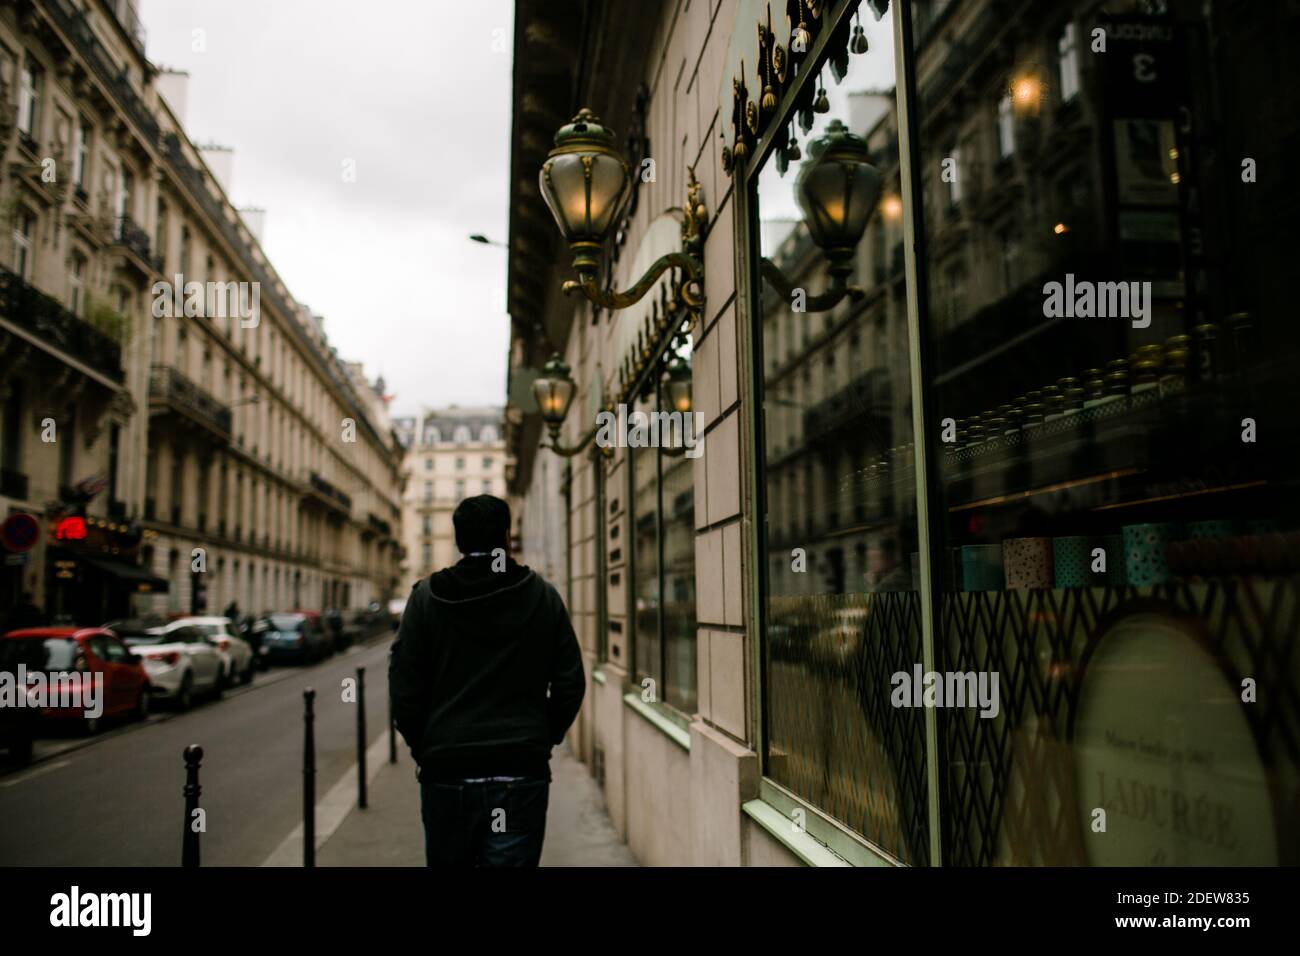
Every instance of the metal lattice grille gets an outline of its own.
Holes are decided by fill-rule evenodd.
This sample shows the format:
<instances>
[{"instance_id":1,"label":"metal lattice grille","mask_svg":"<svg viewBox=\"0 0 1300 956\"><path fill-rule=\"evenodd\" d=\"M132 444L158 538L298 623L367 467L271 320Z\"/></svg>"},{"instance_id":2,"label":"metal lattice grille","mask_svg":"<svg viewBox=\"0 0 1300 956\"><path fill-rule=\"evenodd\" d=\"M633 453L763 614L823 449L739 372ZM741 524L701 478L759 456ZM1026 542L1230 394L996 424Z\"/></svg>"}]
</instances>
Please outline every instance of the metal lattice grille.
<instances>
[{"instance_id":1,"label":"metal lattice grille","mask_svg":"<svg viewBox=\"0 0 1300 956\"><path fill-rule=\"evenodd\" d=\"M900 671L910 673L922 654L917 592L772 597L769 604L770 638L767 651L768 777L902 861L925 866L929 859L924 711L890 706L891 675Z\"/></svg>"},{"instance_id":2,"label":"metal lattice grille","mask_svg":"<svg viewBox=\"0 0 1300 956\"><path fill-rule=\"evenodd\" d=\"M1085 865L1088 816L1077 804L1074 753L1068 736L1078 699L1082 664L1110 624L1132 611L1154 609L1197 620L1207 649L1222 662L1228 679L1238 686L1248 676L1258 681L1258 701L1243 705L1268 777L1276 825L1278 862L1290 865L1300 861L1300 813L1300 654L1293 646L1300 629L1300 577L1255 578L1227 577L1139 589L1130 587L958 593L943 595L938 652L943 670L1000 672L1001 711L995 719L980 718L974 710L940 710L940 729L947 757L942 805L949 865ZM1166 715L1151 713L1153 724Z\"/></svg>"}]
</instances>

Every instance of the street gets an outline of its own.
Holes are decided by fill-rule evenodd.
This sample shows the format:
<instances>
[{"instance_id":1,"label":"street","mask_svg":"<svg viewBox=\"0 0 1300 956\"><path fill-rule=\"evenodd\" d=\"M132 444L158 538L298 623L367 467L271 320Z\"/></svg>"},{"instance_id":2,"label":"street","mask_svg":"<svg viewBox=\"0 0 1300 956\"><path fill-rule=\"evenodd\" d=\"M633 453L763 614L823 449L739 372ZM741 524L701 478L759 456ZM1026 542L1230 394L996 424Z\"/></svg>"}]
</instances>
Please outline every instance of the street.
<instances>
[{"instance_id":1,"label":"street","mask_svg":"<svg viewBox=\"0 0 1300 956\"><path fill-rule=\"evenodd\" d=\"M194 742L203 747L200 807L206 811L206 832L201 835L204 866L260 866L302 821L303 688L315 687L316 791L318 800L343 777L356 760L356 705L342 702L342 680L365 666L367 735L371 744L385 733L387 716L387 658L392 636L386 634L312 667L274 669L258 675L253 685L196 705L192 711L115 729L87 745L41 759L48 741L38 742L38 763L0 777L0 859L8 865L55 866L179 866L183 822L184 748Z\"/></svg>"}]
</instances>

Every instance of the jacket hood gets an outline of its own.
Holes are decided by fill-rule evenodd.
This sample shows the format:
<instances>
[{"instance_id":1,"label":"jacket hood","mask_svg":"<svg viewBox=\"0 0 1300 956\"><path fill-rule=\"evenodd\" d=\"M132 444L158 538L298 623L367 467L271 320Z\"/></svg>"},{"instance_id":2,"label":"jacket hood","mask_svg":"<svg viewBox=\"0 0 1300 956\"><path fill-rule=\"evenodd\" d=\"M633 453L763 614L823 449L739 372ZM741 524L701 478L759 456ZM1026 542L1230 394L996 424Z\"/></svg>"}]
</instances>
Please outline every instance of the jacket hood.
<instances>
[{"instance_id":1,"label":"jacket hood","mask_svg":"<svg viewBox=\"0 0 1300 956\"><path fill-rule=\"evenodd\" d=\"M512 593L516 600L529 590L531 584L539 580L529 567L517 563L511 558L506 558L506 568L501 571L493 570L494 559L489 555L473 557L464 557L456 564L432 574L428 580L433 599L442 603L453 605L486 601L499 596L505 597Z\"/></svg>"},{"instance_id":2,"label":"jacket hood","mask_svg":"<svg viewBox=\"0 0 1300 956\"><path fill-rule=\"evenodd\" d=\"M533 630L528 625L542 604L548 587L542 578L527 567L508 559L504 570L493 571L493 557L485 555L477 557L466 557L456 564L431 575L427 580L431 602L442 609L444 619L451 629L448 633L481 645L508 644L524 639Z\"/></svg>"}]
</instances>

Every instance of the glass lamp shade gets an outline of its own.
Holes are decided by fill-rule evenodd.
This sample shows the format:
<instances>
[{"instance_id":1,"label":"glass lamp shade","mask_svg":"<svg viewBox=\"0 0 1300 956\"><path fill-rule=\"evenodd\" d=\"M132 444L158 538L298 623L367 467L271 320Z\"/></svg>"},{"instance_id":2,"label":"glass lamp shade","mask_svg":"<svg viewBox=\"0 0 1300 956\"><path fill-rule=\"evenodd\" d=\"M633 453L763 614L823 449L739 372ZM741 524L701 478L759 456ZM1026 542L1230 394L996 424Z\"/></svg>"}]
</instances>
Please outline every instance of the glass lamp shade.
<instances>
[{"instance_id":1,"label":"glass lamp shade","mask_svg":"<svg viewBox=\"0 0 1300 956\"><path fill-rule=\"evenodd\" d=\"M693 403L692 376L690 365L684 360L679 357L673 359L668 368L667 378L664 386L664 390L673 411L685 414L691 412Z\"/></svg>"},{"instance_id":2,"label":"glass lamp shade","mask_svg":"<svg viewBox=\"0 0 1300 956\"><path fill-rule=\"evenodd\" d=\"M558 355L553 355L532 384L532 389L538 405L541 416L548 425L559 426L564 420L574 397L576 387L571 377L569 368Z\"/></svg>"},{"instance_id":3,"label":"glass lamp shade","mask_svg":"<svg viewBox=\"0 0 1300 956\"><path fill-rule=\"evenodd\" d=\"M616 148L612 131L602 125L590 110L584 109L556 133L554 146L542 167L540 178L541 193L563 236L570 243L602 243L630 195L630 174L626 163Z\"/></svg>"},{"instance_id":4,"label":"glass lamp shade","mask_svg":"<svg viewBox=\"0 0 1300 956\"><path fill-rule=\"evenodd\" d=\"M825 134L809 143L808 156L802 165L795 182L796 199L813 240L833 261L850 257L877 205L881 190L882 178L880 171L869 162L865 140L850 131L837 119L831 121Z\"/></svg>"}]
</instances>

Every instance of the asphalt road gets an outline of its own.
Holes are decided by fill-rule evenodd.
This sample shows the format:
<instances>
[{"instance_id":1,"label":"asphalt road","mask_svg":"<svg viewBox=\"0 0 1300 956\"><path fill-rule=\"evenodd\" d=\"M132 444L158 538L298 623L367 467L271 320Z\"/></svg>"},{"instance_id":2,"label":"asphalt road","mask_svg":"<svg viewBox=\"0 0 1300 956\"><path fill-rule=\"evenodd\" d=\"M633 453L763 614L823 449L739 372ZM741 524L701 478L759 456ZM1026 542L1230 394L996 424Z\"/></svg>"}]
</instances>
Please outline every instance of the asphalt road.
<instances>
[{"instance_id":1,"label":"asphalt road","mask_svg":"<svg viewBox=\"0 0 1300 956\"><path fill-rule=\"evenodd\" d=\"M370 743L387 732L387 658L392 636L386 635L312 667L280 668L258 674L253 686L228 692L223 700L201 702L190 712L120 727L83 746L69 746L69 741L38 742L36 764L0 775L0 866L179 866L184 822L184 747L195 742L205 749L200 779L207 829L200 839L203 866L256 866L262 864L302 819L303 689L315 688L316 793L319 800L356 761L356 704L343 702L342 681L365 666L367 734Z\"/></svg>"}]
</instances>

